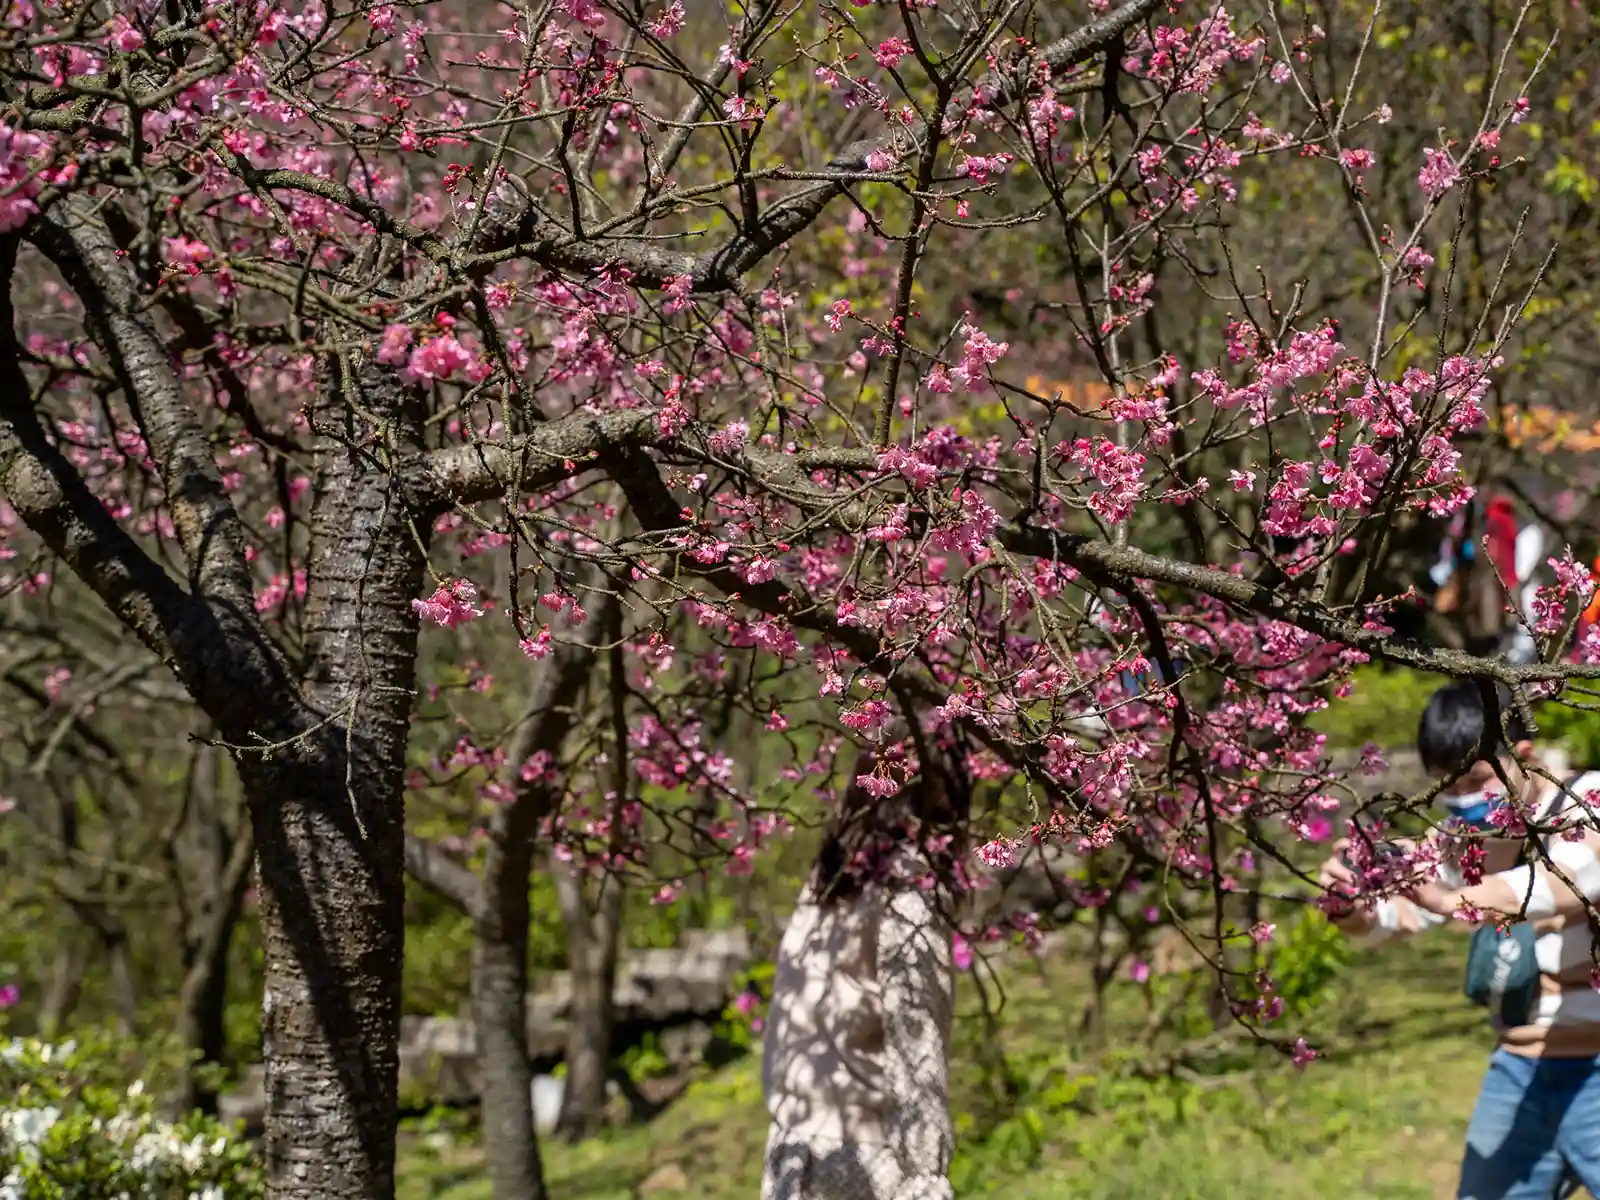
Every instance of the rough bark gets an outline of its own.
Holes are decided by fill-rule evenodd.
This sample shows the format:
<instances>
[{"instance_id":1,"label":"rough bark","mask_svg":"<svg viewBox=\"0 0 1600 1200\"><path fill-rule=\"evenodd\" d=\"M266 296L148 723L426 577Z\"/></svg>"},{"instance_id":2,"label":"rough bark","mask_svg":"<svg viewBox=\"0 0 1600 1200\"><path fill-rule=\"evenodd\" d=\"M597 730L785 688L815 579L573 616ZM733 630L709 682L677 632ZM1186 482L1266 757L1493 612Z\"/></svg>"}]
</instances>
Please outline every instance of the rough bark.
<instances>
[{"instance_id":1,"label":"rough bark","mask_svg":"<svg viewBox=\"0 0 1600 1200\"><path fill-rule=\"evenodd\" d=\"M422 588L429 521L414 511L389 474L364 451L380 421L404 444L419 437L419 400L388 370L341 360L324 364L316 407L318 436L304 633L303 696L317 721L284 746L237 756L251 812L258 861L264 965L263 1029L268 1110L264 1149L273 1200L309 1200L313 1197L387 1197L393 1193L404 886L403 782L419 623L410 603Z\"/></svg>"},{"instance_id":2,"label":"rough bark","mask_svg":"<svg viewBox=\"0 0 1600 1200\"><path fill-rule=\"evenodd\" d=\"M385 462L418 452L418 407L389 372L345 362L329 369L315 405L318 421L304 676L300 681L255 614L241 522L227 497L203 421L178 381L128 262L94 209L66 201L27 231L83 301L90 330L112 367L156 464L184 560L186 591L110 515L49 437L30 399L9 306L0 318L0 487L29 526L178 677L233 751L243 779L259 861L266 985L263 1002L268 1082L265 1152L273 1200L392 1196L402 927L403 771L418 621L409 604L421 586L430 513L418 519ZM6 238L0 263L9 284L17 244Z\"/></svg>"},{"instance_id":3,"label":"rough bark","mask_svg":"<svg viewBox=\"0 0 1600 1200\"><path fill-rule=\"evenodd\" d=\"M313 1197L385 1198L393 1195L400 962L402 949L399 797L386 762L369 730L352 731L354 761L349 784L334 747L323 744L285 763L275 759L242 763L258 844L264 974L263 1033L267 1099L264 1152L272 1200L309 1200Z\"/></svg>"}]
</instances>

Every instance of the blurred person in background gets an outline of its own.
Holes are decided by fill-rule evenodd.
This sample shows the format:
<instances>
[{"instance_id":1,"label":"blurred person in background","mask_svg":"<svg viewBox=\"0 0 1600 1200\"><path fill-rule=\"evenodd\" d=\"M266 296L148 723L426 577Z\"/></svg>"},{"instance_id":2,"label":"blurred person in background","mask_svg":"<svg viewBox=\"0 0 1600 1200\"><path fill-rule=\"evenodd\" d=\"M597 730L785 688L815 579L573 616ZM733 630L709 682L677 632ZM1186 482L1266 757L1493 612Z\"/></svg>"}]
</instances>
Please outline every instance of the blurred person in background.
<instances>
[{"instance_id":1,"label":"blurred person in background","mask_svg":"<svg viewBox=\"0 0 1600 1200\"><path fill-rule=\"evenodd\" d=\"M1583 1186L1600 1196L1600 994L1594 986L1588 906L1600 895L1600 834L1588 796L1600 792L1600 771L1562 779L1538 751L1503 690L1497 697L1504 720L1493 757L1483 757L1485 708L1478 683L1463 680L1442 687L1431 697L1419 724L1417 747L1424 767L1437 779L1458 775L1440 797L1448 811L1441 846L1450 846L1461 832L1479 835L1442 862L1435 878L1372 905L1340 905L1334 923L1367 946L1422 931L1454 917L1478 921L1468 965L1467 994L1489 1007L1498 1040L1467 1133L1458 1200L1561 1200ZM1320 881L1331 896L1350 896L1360 887L1347 840L1321 868ZM1525 854L1525 828L1530 827L1566 880Z\"/></svg>"}]
</instances>

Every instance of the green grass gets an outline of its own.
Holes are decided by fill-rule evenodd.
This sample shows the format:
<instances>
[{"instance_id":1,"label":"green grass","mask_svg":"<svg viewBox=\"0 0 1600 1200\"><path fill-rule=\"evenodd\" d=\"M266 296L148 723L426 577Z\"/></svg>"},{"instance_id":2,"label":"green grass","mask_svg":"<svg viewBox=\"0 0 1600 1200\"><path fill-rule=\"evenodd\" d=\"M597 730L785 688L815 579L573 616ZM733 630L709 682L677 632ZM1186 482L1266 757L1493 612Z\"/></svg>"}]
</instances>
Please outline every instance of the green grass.
<instances>
[{"instance_id":1,"label":"green grass","mask_svg":"<svg viewBox=\"0 0 1600 1200\"><path fill-rule=\"evenodd\" d=\"M1357 958L1337 979L1333 997L1310 1021L1313 1043L1327 1047L1326 1056L1301 1073L1270 1052L1234 1048L1227 1070L1151 1082L1101 1061L1097 1069L1073 1052L1082 998L1079 968L1063 961L1008 972L1007 993L991 1027L970 994L957 1033L953 1092L961 1143L955 1175L960 1195L1022 1200L1103 1200L1148 1197L1164 1200L1231 1200L1365 1196L1420 1200L1452 1196L1462 1137L1491 1044L1482 1014L1459 996L1463 940L1446 930L1409 946ZM672 1162L682 1166L696 1200L744 1200L756 1196L765 1131L757 1062L752 1059L701 1081L659 1119L574 1147L546 1146L547 1171L555 1200L626 1200L652 1171ZM428 1148L415 1136L406 1142L400 1200L488 1200L479 1151L469 1143ZM1111 1042L1125 1059L1144 1019L1142 995L1130 985L1112 990ZM1007 1077L1021 1096L1005 1100Z\"/></svg>"}]
</instances>

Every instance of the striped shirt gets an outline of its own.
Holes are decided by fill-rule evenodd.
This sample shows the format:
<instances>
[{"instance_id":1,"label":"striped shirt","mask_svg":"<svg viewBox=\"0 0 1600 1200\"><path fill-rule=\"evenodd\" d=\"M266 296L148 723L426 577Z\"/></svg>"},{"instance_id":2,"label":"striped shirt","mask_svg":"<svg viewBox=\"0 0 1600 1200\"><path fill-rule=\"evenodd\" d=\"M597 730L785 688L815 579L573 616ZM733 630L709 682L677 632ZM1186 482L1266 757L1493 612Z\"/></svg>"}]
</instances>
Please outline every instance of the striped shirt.
<instances>
[{"instance_id":1,"label":"striped shirt","mask_svg":"<svg viewBox=\"0 0 1600 1200\"><path fill-rule=\"evenodd\" d=\"M1499 1043L1507 1051L1528 1057L1573 1058L1600 1056L1600 993L1594 988L1593 934L1584 915L1558 916L1534 921L1536 959L1540 972L1541 995L1532 1023L1512 1028L1495 1024ZM1583 826L1583 837L1570 841L1558 833L1548 839L1548 854L1589 901L1600 901L1600 771L1590 771L1567 783L1566 791L1540 779L1543 795L1535 810L1535 820L1543 822L1557 816L1563 826ZM1375 927L1359 941L1369 945L1437 926L1447 920L1399 897L1378 902ZM1519 896L1528 894L1533 867L1514 865L1521 842L1497 840L1486 843L1488 864ZM1459 875L1447 868L1440 871L1446 886L1460 887Z\"/></svg>"}]
</instances>

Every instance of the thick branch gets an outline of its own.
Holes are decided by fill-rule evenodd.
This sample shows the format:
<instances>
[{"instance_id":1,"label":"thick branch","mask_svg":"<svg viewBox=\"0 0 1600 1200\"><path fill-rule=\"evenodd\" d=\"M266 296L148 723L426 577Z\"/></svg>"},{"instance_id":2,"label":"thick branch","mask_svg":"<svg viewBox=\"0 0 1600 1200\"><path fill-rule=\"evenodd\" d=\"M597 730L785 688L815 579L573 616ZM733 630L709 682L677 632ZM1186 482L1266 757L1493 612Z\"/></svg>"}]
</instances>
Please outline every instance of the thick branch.
<instances>
[{"instance_id":1,"label":"thick branch","mask_svg":"<svg viewBox=\"0 0 1600 1200\"><path fill-rule=\"evenodd\" d=\"M1154 555L1130 546L1120 546L1091 535L1068 533L1021 524L997 530L996 544L1007 553L1062 562L1090 575L1126 584L1141 581L1165 584L1220 600L1257 615L1295 625L1328 640L1390 662L1453 676L1493 679L1511 685L1569 678L1600 678L1600 666L1537 663L1520 666L1451 649L1440 649L1365 626L1360 620L1341 616L1322 605L1281 593L1233 572ZM750 450L744 456L750 477L815 516L827 519L853 532L865 527L867 515L856 505L813 485L795 457ZM830 456L830 465L843 469L869 470L875 463L874 451L840 451Z\"/></svg>"},{"instance_id":2,"label":"thick branch","mask_svg":"<svg viewBox=\"0 0 1600 1200\"><path fill-rule=\"evenodd\" d=\"M501 498L509 492L528 492L549 488L583 470L612 463L626 449L664 442L657 409L634 409L597 416L581 413L539 425L527 434L500 442L485 442L447 448L420 456L410 464L417 486L443 504L476 502Z\"/></svg>"},{"instance_id":3,"label":"thick branch","mask_svg":"<svg viewBox=\"0 0 1600 1200\"><path fill-rule=\"evenodd\" d=\"M238 514L227 495L205 428L174 371L168 352L144 304L131 265L100 218L78 201L66 201L33 223L29 236L58 268L82 301L92 333L110 362L144 433L164 486L165 497L189 571L190 591L230 603L241 613L253 613L253 593L246 564L244 532Z\"/></svg>"},{"instance_id":4,"label":"thick branch","mask_svg":"<svg viewBox=\"0 0 1600 1200\"><path fill-rule=\"evenodd\" d=\"M26 523L96 594L117 618L182 678L179 663L187 643L204 622L199 607L111 515L48 436L31 402L31 387L21 367L10 287L18 246L13 237L0 242L0 408L0 487Z\"/></svg>"},{"instance_id":5,"label":"thick branch","mask_svg":"<svg viewBox=\"0 0 1600 1200\"><path fill-rule=\"evenodd\" d=\"M271 739L282 738L296 696L281 657L256 618L237 515L221 489L221 480L194 412L186 407L158 339L148 345L138 312L112 310L94 272L79 258L72 238L56 226L37 223L67 266L98 336L105 338L134 404L145 401L149 441L168 481L168 504L190 557L196 590L187 594L111 515L48 436L31 400L31 388L21 367L10 288L17 246L13 238L3 243L3 309L0 320L0 486L32 531L93 590L110 611L170 668L188 693L232 737L252 732ZM126 357L118 332L129 337ZM110 276L117 288L132 282Z\"/></svg>"},{"instance_id":6,"label":"thick branch","mask_svg":"<svg viewBox=\"0 0 1600 1200\"><path fill-rule=\"evenodd\" d=\"M876 454L870 450L834 449L803 458L748 449L736 459L709 451L702 431L692 427L673 439L662 434L655 410L632 410L600 417L581 415L550 423L512 441L438 451L416 464L452 500L463 502L501 497L523 469L526 489L547 487L585 467L604 467L624 490L634 515L647 532L683 529L682 509L645 450L665 450L677 457L738 470L757 485L836 527L857 533L870 522L862 504L814 485L805 473L820 466L863 471L875 470ZM1435 648L1374 629L1317 604L1286 595L1235 573L1154 555L1092 536L1014 524L997 531L996 544L1007 553L1056 561L1124 583L1149 581L1208 596L1252 613L1291 624L1383 660L1449 675L1492 679L1512 685L1568 678L1600 678L1600 666L1537 663L1520 666L1455 650ZM748 585L726 568L699 566L683 563L727 594L737 593L753 607L834 638L864 661L874 661L881 651L874 637L856 628L839 626L820 613L793 612L793 595L777 583Z\"/></svg>"}]
</instances>

